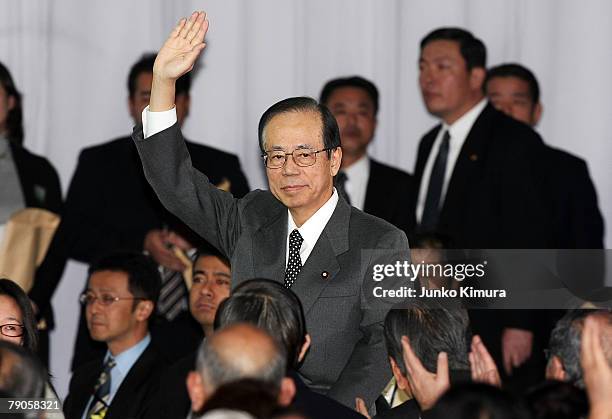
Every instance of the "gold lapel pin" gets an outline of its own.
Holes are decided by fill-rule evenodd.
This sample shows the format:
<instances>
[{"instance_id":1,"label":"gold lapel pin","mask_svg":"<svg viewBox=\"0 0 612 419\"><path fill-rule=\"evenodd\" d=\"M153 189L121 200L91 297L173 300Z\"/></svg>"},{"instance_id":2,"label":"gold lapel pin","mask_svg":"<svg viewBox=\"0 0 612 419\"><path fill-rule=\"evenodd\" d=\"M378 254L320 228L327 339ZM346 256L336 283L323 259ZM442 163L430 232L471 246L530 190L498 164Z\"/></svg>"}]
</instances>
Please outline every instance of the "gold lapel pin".
<instances>
[{"instance_id":1,"label":"gold lapel pin","mask_svg":"<svg viewBox=\"0 0 612 419\"><path fill-rule=\"evenodd\" d=\"M469 158L470 158L471 161L477 161L478 159L478 155L476 154L471 154Z\"/></svg>"}]
</instances>

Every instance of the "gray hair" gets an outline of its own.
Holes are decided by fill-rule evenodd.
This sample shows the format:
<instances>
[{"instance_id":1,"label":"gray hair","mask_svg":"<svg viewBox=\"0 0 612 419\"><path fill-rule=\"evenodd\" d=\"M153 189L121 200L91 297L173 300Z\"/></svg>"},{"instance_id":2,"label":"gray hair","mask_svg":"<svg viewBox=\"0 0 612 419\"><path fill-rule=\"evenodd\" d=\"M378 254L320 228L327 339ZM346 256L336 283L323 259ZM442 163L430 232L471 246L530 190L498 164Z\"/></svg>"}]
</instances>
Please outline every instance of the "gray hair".
<instances>
[{"instance_id":1,"label":"gray hair","mask_svg":"<svg viewBox=\"0 0 612 419\"><path fill-rule=\"evenodd\" d=\"M272 386L276 391L280 389L281 382L285 375L286 369L286 355L284 350L274 341L276 349L272 355L269 361L259 368L246 370L243 363L239 362L231 362L237 360L227 359L221 354L214 345L210 343L210 339L204 339L200 346L196 362L196 369L208 387L210 391L215 391L219 386L245 378L253 378L267 383Z\"/></svg>"}]
</instances>

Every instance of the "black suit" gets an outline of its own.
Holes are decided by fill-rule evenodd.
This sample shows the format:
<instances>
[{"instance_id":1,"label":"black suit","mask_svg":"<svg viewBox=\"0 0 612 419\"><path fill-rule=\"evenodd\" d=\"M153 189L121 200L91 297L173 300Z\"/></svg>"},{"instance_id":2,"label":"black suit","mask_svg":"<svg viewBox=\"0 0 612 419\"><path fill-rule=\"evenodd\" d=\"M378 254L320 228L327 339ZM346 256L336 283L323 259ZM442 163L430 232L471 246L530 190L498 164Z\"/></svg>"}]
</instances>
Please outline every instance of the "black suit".
<instances>
[{"instance_id":1,"label":"black suit","mask_svg":"<svg viewBox=\"0 0 612 419\"><path fill-rule=\"evenodd\" d=\"M122 382L112 400L105 417L107 419L121 419L144 418L149 405L157 393L160 381L160 373L167 364L164 358L160 356L154 345L150 344L136 361ZM63 407L66 419L81 419L84 412L93 393L94 387L103 367L103 358L90 362L76 369L72 376L69 388L69 392Z\"/></svg>"},{"instance_id":2,"label":"black suit","mask_svg":"<svg viewBox=\"0 0 612 419\"><path fill-rule=\"evenodd\" d=\"M29 295L43 311L48 305L63 273L66 262L69 258L89 263L104 254L121 249L142 251L144 238L148 231L167 225L188 236L194 235L180 221L166 211L145 179L139 157L131 138L127 137L84 149L81 153L67 196L63 218L52 241L47 256L37 271L34 286ZM248 192L248 186L236 156L202 145L189 142L188 147L193 156L193 165L200 170L211 172L214 184L222 183L225 177L231 184L231 192L239 197ZM84 350L76 352L73 367L94 357L91 351ZM88 339L88 334L82 323L78 340ZM93 354L100 354L104 349L100 346Z\"/></svg>"},{"instance_id":3,"label":"black suit","mask_svg":"<svg viewBox=\"0 0 612 419\"><path fill-rule=\"evenodd\" d=\"M555 242L551 216L553 198L548 190L545 170L546 148L538 134L529 127L496 110L489 103L477 118L464 142L450 178L440 213L437 232L448 238L453 247L464 249L539 249L554 248ZM498 311L484 310L470 311L473 332L480 334L497 362L501 367L501 332L506 327L534 330L536 326L527 310ZM415 197L416 203L425 166L441 126L437 126L423 137L420 144L415 171L416 192Z\"/></svg>"},{"instance_id":4,"label":"black suit","mask_svg":"<svg viewBox=\"0 0 612 419\"><path fill-rule=\"evenodd\" d=\"M412 203L414 186L412 176L403 171L370 159L370 172L367 185L364 207L364 212L374 215L387 221L393 224L407 233L413 228L415 223L412 210L414 204Z\"/></svg>"},{"instance_id":5,"label":"black suit","mask_svg":"<svg viewBox=\"0 0 612 419\"><path fill-rule=\"evenodd\" d=\"M23 147L13 142L9 142L12 157L15 164L26 206L46 209L59 214L62 206L62 196L60 182L57 172L47 159L33 154Z\"/></svg>"}]
</instances>

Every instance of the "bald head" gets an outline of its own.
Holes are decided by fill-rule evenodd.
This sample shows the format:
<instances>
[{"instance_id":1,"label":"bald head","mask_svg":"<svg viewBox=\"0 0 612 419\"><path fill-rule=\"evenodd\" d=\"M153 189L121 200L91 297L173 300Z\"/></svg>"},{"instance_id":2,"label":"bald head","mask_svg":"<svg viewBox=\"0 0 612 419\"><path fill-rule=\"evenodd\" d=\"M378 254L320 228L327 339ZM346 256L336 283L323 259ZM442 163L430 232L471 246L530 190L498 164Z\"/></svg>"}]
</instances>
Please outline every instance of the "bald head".
<instances>
[{"instance_id":1,"label":"bald head","mask_svg":"<svg viewBox=\"0 0 612 419\"><path fill-rule=\"evenodd\" d=\"M271 336L257 327L247 324L235 324L220 330L204 341L198 355L197 368L208 391L211 392L223 384L245 378L254 378L268 383L278 389L286 369L286 359L284 351Z\"/></svg>"}]
</instances>

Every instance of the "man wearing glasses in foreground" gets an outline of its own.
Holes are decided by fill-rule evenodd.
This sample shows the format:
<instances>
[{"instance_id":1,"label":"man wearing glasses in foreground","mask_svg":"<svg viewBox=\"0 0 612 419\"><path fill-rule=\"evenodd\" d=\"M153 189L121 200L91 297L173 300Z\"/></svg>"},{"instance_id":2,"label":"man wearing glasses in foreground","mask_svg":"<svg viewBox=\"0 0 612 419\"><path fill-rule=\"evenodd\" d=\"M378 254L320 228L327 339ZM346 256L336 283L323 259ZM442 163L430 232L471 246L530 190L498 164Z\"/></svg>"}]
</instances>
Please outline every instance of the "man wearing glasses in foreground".
<instances>
[{"instance_id":1,"label":"man wearing glasses in foreground","mask_svg":"<svg viewBox=\"0 0 612 419\"><path fill-rule=\"evenodd\" d=\"M108 350L103 358L85 364L75 370L71 379L68 396L64 404L65 419L76 419L144 417L144 412L153 399L160 382L160 372L166 364L150 341L149 320L153 313L159 293L161 280L157 265L148 257L138 253L124 252L109 255L101 259L90 267L87 289L80 299L85 306L87 324L92 340L106 343Z\"/></svg>"},{"instance_id":2,"label":"man wearing glasses in foreground","mask_svg":"<svg viewBox=\"0 0 612 419\"><path fill-rule=\"evenodd\" d=\"M232 261L232 287L252 278L268 278L281 282L300 298L306 317L307 329L312 337L312 346L299 371L309 387L352 407L356 396L363 396L368 406L372 404L391 376L386 363L382 332L382 321L391 304L398 301L371 300L373 281L367 270L374 264L409 259L408 243L405 234L390 224L351 207L333 188L333 179L339 169L342 156L338 127L331 112L311 98L290 98L275 104L264 113L259 123L259 140L266 168L270 191L253 191L240 200L215 188L204 175L193 168L176 119L174 105L176 79L190 70L204 47L203 41L208 25L204 12L196 12L188 20L181 20L160 51L155 62L150 106L143 111L143 130L136 126L133 136L140 154L146 176L165 206ZM386 255L376 259L366 249L375 249Z\"/></svg>"}]
</instances>

